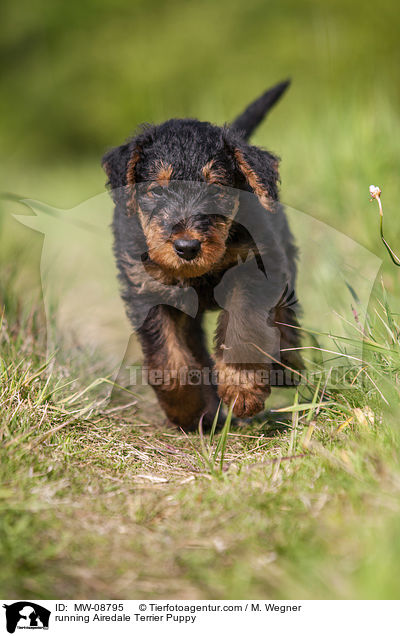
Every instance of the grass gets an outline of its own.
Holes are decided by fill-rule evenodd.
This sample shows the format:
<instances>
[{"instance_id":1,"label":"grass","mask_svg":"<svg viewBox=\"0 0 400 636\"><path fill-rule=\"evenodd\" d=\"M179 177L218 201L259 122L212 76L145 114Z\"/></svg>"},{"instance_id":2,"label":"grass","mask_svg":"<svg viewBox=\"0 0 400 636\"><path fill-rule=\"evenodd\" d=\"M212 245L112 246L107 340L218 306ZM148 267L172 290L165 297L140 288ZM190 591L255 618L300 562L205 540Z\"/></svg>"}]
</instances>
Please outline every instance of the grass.
<instances>
[{"instance_id":1,"label":"grass","mask_svg":"<svg viewBox=\"0 0 400 636\"><path fill-rule=\"evenodd\" d=\"M400 439L392 409L398 397L397 370L400 351L396 319L383 302L374 337L377 347L365 355L370 379L357 377L353 388L322 395L321 390L300 389L291 405L254 423L231 427L229 414L221 432L183 434L163 427L157 416L148 420L140 397L136 406L126 410L104 407L94 387L82 394L83 385L74 381L73 368L63 380L54 364L51 375L41 352L40 320L21 316L11 325L3 318L1 334L0 406L1 410L0 487L0 595L15 598L397 598L399 590L397 572L400 561L398 545L400 472L398 461ZM383 369L392 390L389 394L379 381ZM381 395L384 391L392 406L389 410Z\"/></svg>"}]
</instances>

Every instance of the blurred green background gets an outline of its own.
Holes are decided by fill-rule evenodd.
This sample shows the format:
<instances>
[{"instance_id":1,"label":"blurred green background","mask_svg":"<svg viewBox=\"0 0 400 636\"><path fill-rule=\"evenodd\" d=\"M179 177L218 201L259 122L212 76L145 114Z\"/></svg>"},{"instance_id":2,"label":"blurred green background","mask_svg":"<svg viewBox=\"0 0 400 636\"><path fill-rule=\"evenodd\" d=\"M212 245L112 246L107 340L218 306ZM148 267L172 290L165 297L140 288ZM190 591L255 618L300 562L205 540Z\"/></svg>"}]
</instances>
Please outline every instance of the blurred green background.
<instances>
[{"instance_id":1,"label":"blurred green background","mask_svg":"<svg viewBox=\"0 0 400 636\"><path fill-rule=\"evenodd\" d=\"M68 3L50 0L21 1L2 0L0 113L1 149L1 189L44 200L60 207L68 207L103 190L105 180L99 160L106 149L123 141L142 121L159 122L168 117L192 116L218 123L228 121L268 86L288 76L294 81L288 94L253 139L282 156L282 200L330 223L381 255L375 210L367 201L369 183L380 184L387 202L387 233L397 237L400 226L396 206L399 194L400 86L399 44L400 16L396 2L384 0L378 4L340 0L323 3L312 0L184 1L130 0L81 0Z\"/></svg>"}]
</instances>

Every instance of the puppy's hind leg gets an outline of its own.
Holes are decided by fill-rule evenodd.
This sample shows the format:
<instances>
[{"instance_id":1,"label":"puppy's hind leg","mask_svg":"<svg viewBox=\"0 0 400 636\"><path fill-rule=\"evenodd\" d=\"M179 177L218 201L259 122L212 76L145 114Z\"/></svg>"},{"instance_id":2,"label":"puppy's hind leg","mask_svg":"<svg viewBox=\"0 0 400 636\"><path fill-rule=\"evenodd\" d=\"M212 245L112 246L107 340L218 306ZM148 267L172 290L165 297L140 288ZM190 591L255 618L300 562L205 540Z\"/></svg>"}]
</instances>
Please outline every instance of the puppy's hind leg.
<instances>
[{"instance_id":1,"label":"puppy's hind leg","mask_svg":"<svg viewBox=\"0 0 400 636\"><path fill-rule=\"evenodd\" d=\"M149 380L169 421L185 430L197 429L201 416L206 427L213 418L218 406L218 398L215 389L210 382L211 372L211 363L204 344L204 337L201 326L201 318L192 318L176 309L162 304L153 308L138 333L142 344Z\"/></svg>"}]
</instances>

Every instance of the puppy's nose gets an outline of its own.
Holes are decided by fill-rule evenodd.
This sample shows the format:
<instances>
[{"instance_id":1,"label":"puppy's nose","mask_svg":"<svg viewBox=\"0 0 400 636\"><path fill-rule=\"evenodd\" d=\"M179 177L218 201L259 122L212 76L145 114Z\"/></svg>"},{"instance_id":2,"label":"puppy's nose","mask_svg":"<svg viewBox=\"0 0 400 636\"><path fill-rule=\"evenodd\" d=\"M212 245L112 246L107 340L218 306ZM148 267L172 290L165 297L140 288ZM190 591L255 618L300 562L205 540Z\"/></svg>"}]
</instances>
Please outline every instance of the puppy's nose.
<instances>
[{"instance_id":1,"label":"puppy's nose","mask_svg":"<svg viewBox=\"0 0 400 636\"><path fill-rule=\"evenodd\" d=\"M201 245L200 241L196 239L188 239L183 238L175 240L174 245L174 249L178 256L188 261L193 260L197 255L200 249Z\"/></svg>"}]
</instances>

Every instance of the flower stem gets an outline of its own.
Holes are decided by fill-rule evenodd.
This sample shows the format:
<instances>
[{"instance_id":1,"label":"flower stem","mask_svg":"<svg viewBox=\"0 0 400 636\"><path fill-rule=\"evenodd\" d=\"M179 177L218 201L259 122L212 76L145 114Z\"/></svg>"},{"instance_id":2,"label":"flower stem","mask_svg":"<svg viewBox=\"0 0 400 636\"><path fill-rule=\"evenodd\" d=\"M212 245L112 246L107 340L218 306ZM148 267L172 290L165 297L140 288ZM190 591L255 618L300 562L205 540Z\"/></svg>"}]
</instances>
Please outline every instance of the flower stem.
<instances>
[{"instance_id":1,"label":"flower stem","mask_svg":"<svg viewBox=\"0 0 400 636\"><path fill-rule=\"evenodd\" d=\"M381 193L380 187L370 186L370 191L371 199L369 200L376 199L379 207L380 221L380 233L381 239L387 250L392 261L396 266L400 267L400 260L398 256L394 252L384 237L383 230L383 210L381 201L380 197Z\"/></svg>"}]
</instances>

